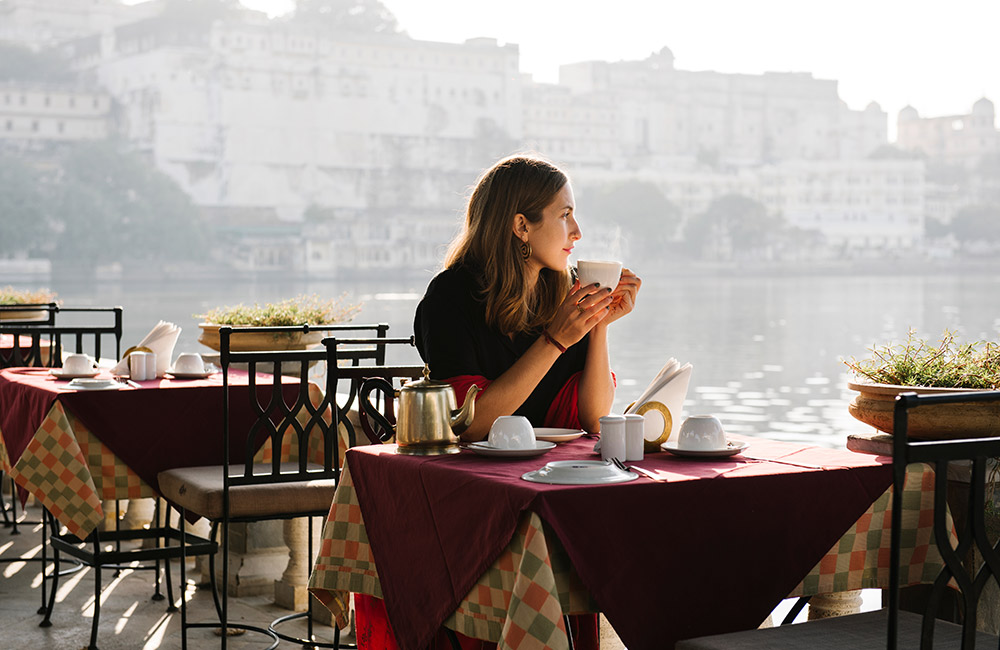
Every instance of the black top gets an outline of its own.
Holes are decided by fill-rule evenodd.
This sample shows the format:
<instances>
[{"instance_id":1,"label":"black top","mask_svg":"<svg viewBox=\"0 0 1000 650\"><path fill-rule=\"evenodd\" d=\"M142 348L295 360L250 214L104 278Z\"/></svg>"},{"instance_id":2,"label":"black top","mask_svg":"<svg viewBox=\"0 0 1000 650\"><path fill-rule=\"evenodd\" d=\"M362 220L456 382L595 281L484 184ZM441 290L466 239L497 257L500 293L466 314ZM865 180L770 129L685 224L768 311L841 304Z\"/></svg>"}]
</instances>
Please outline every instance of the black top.
<instances>
[{"instance_id":1,"label":"black top","mask_svg":"<svg viewBox=\"0 0 1000 650\"><path fill-rule=\"evenodd\" d=\"M511 367L538 338L541 331L517 334L511 339L485 324L485 306L477 276L467 268L446 269L433 278L417 308L414 322L415 342L421 357L429 366L432 378L442 380L462 375L481 376L493 381ZM584 367L589 341L589 334L560 356L524 403L514 413L528 418L534 426L543 426L548 409L568 379Z\"/></svg>"}]
</instances>

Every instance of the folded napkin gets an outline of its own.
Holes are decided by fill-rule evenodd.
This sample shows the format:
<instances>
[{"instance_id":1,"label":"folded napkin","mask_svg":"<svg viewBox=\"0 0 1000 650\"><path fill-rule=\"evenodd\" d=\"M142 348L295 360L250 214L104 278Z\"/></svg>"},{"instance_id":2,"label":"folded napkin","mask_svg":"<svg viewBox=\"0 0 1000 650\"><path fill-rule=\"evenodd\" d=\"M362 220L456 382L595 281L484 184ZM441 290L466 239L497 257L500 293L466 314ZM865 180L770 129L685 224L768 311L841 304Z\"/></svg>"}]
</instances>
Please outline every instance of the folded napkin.
<instances>
[{"instance_id":1,"label":"folded napkin","mask_svg":"<svg viewBox=\"0 0 1000 650\"><path fill-rule=\"evenodd\" d=\"M689 385L693 366L689 363L681 364L671 357L640 397L626 410L626 414L637 413L642 409L645 420L644 435L647 446L655 442L656 446L676 435L682 421L681 413ZM666 431L666 416L657 407L663 405L670 418L670 430Z\"/></svg>"},{"instance_id":2,"label":"folded napkin","mask_svg":"<svg viewBox=\"0 0 1000 650\"><path fill-rule=\"evenodd\" d=\"M166 322L161 320L142 340L136 347L143 347L147 348L156 355L156 377L162 377L169 369L175 346L181 332L181 328L172 323ZM129 363L127 358L120 361L112 370L112 374L126 374L129 370Z\"/></svg>"}]
</instances>

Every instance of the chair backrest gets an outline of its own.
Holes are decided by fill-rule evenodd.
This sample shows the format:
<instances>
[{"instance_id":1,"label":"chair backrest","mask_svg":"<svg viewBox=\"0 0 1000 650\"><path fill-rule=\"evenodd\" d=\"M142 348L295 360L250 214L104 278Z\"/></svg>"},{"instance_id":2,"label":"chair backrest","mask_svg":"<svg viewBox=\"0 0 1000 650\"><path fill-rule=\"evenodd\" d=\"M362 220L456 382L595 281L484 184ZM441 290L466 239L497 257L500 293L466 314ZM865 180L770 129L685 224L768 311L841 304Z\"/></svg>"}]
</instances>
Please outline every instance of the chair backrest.
<instances>
[{"instance_id":1,"label":"chair backrest","mask_svg":"<svg viewBox=\"0 0 1000 650\"><path fill-rule=\"evenodd\" d=\"M951 580L959 587L963 625L963 648L973 648L979 600L985 586L992 580L1000 587L1000 540L995 546L987 539L985 518L988 464L1000 456L1000 437L939 440L918 440L907 437L909 413L912 409L931 409L938 405L951 404L968 404L970 408L990 402L1000 404L1000 390L943 394L924 394L906 393L899 396L895 404L893 442L893 481L892 536L890 550L891 564L887 647L893 650L897 647L900 575L900 553L902 530L903 491L907 464L921 462L931 464L934 469L934 542L945 563L931 589L923 616L921 648L930 648L933 641L935 616ZM964 463L971 472L965 522L957 526L958 546L953 550L948 522L948 493L949 463ZM982 565L972 576L967 561L973 549L982 556Z\"/></svg>"},{"instance_id":2,"label":"chair backrest","mask_svg":"<svg viewBox=\"0 0 1000 650\"><path fill-rule=\"evenodd\" d=\"M19 320L0 320L0 334L9 337L0 348L0 367L26 366L43 367L61 367L64 348L73 343L73 349L67 352L87 353L99 360L107 349L101 345L113 339L114 359L120 359L123 315L123 307L62 307L55 304L40 305L45 320L31 321ZM56 317L62 314L72 315L74 320L87 320L85 324L55 324Z\"/></svg>"},{"instance_id":3,"label":"chair backrest","mask_svg":"<svg viewBox=\"0 0 1000 650\"><path fill-rule=\"evenodd\" d=\"M366 379L381 378L391 383L394 378L405 379L421 377L424 366L420 364L386 365L386 346L396 345L415 350L414 337L404 338L388 338L382 339L360 338L347 339L328 338L323 343L331 346L339 363L328 365L328 376L332 376L334 388L346 388L345 397L337 403L339 422L348 430L350 440L357 441L357 435L349 415L350 411L359 395L360 386ZM384 427L373 428L361 412L359 403L359 416L363 431L371 444L387 443L394 435L393 431ZM393 400L388 396L380 398L376 405L390 425L395 425ZM363 359L373 363L362 364ZM342 363L350 360L350 364Z\"/></svg>"}]
</instances>

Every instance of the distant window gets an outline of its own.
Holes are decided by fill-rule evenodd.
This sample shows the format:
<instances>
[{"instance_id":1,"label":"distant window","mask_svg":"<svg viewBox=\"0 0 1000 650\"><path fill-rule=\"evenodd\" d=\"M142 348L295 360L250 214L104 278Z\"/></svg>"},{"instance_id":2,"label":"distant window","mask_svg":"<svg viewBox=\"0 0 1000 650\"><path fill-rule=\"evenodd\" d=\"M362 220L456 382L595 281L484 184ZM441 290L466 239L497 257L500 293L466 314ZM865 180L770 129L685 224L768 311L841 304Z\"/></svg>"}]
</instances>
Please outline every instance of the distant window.
<instances>
[{"instance_id":1,"label":"distant window","mask_svg":"<svg viewBox=\"0 0 1000 650\"><path fill-rule=\"evenodd\" d=\"M51 99L49 96L45 96L43 101L44 105L44 106L49 107L51 104Z\"/></svg>"},{"instance_id":2,"label":"distant window","mask_svg":"<svg viewBox=\"0 0 1000 650\"><path fill-rule=\"evenodd\" d=\"M22 105L22 106L26 104L26 96L22 94L20 97L20 105Z\"/></svg>"},{"instance_id":3,"label":"distant window","mask_svg":"<svg viewBox=\"0 0 1000 650\"><path fill-rule=\"evenodd\" d=\"M7 120L5 126L6 130L8 131L12 131L13 129L13 121L11 120Z\"/></svg>"},{"instance_id":4,"label":"distant window","mask_svg":"<svg viewBox=\"0 0 1000 650\"><path fill-rule=\"evenodd\" d=\"M61 134L65 132L65 124L61 121L57 123L57 132Z\"/></svg>"},{"instance_id":5,"label":"distant window","mask_svg":"<svg viewBox=\"0 0 1000 650\"><path fill-rule=\"evenodd\" d=\"M35 121L32 121L31 129L34 133L39 131L39 123L37 120L33 120Z\"/></svg>"},{"instance_id":6,"label":"distant window","mask_svg":"<svg viewBox=\"0 0 1000 650\"><path fill-rule=\"evenodd\" d=\"M93 100L93 106L94 108L98 108L100 104L99 99L95 97Z\"/></svg>"},{"instance_id":7,"label":"distant window","mask_svg":"<svg viewBox=\"0 0 1000 650\"><path fill-rule=\"evenodd\" d=\"M75 107L76 103L75 99L74 97L70 97L69 100L69 107L71 108Z\"/></svg>"}]
</instances>

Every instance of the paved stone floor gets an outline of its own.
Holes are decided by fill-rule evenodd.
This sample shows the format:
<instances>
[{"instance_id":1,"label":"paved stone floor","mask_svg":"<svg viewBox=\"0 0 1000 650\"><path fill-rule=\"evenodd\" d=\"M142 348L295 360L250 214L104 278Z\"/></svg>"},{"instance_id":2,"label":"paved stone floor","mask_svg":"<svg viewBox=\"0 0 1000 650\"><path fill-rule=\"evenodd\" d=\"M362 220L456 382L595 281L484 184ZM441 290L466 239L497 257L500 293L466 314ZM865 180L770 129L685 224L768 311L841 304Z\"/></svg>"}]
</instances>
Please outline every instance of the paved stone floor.
<instances>
[{"instance_id":1,"label":"paved stone floor","mask_svg":"<svg viewBox=\"0 0 1000 650\"><path fill-rule=\"evenodd\" d=\"M40 552L40 526L19 524L20 535L12 535L9 527L0 528L0 650L81 650L88 646L93 617L94 587L92 570L86 569L61 577L51 627L41 629L38 625L42 618L37 612L41 602L39 562L7 562L11 558L36 557ZM99 650L167 650L181 647L180 612L167 613L167 601L153 601L153 572L126 570L115 576L113 571L104 570L102 579L103 587L98 643ZM290 612L273 604L267 596L230 598L230 620L254 624L267 623ZM192 583L187 589L189 618L196 621L216 620L210 590L197 589ZM269 637L252 633L230 638L229 647L235 650L261 649L269 646ZM217 648L220 640L211 629L194 629L189 632L189 649ZM304 635L305 621L292 621L281 628L283 632ZM332 627L316 624L317 640L332 640ZM178 567L176 563L172 567L176 604L180 603L177 591ZM39 510L29 506L26 519L38 520ZM282 647L297 647L283 642Z\"/></svg>"}]
</instances>

